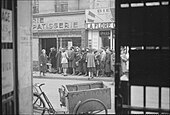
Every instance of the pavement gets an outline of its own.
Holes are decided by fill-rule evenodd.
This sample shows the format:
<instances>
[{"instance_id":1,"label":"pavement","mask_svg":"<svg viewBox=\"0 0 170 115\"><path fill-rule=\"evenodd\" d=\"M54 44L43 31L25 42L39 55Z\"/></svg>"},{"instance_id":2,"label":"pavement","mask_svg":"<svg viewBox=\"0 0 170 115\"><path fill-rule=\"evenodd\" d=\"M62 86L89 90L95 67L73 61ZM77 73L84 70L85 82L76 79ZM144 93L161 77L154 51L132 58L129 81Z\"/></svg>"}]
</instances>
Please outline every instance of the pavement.
<instances>
[{"instance_id":1,"label":"pavement","mask_svg":"<svg viewBox=\"0 0 170 115\"><path fill-rule=\"evenodd\" d=\"M74 80L88 80L88 76L80 75L82 76L74 75L69 75L65 76L61 74L55 73L50 73L48 72L44 75L46 76L39 75L39 72L35 71L33 73L33 78L38 78L42 79L40 78L47 79L59 79ZM92 81L101 81L110 82L114 81L114 78L112 77L95 77L92 79L89 80Z\"/></svg>"}]
</instances>

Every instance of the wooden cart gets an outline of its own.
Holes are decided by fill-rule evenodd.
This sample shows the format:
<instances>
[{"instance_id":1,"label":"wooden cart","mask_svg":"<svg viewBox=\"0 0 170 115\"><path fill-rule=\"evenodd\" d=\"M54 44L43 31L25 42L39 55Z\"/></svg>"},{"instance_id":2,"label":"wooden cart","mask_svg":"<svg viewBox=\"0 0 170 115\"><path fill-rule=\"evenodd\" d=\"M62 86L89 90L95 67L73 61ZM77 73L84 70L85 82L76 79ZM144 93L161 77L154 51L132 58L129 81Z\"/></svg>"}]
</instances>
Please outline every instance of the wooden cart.
<instances>
[{"instance_id":1,"label":"wooden cart","mask_svg":"<svg viewBox=\"0 0 170 115\"><path fill-rule=\"evenodd\" d=\"M107 109L111 109L111 88L109 88L101 82L95 82L93 83L85 83L69 85L62 85L62 86L59 90L61 106L65 106L67 110L66 112L70 114L90 114L101 113L102 110L102 113L107 114Z\"/></svg>"}]
</instances>

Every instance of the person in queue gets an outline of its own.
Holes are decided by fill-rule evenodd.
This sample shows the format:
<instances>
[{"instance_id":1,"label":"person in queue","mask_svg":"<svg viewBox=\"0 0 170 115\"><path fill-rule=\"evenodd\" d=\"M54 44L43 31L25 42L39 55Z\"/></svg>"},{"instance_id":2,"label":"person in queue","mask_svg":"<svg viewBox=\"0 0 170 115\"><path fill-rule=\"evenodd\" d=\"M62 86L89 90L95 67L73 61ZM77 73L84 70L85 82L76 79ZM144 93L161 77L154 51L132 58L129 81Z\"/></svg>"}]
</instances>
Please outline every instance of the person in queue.
<instances>
[{"instance_id":1,"label":"person in queue","mask_svg":"<svg viewBox=\"0 0 170 115\"><path fill-rule=\"evenodd\" d=\"M105 65L106 57L106 53L105 48L102 47L101 50L102 50L101 53L100 58L101 56L100 60L101 64L100 63L101 75L103 77L105 77Z\"/></svg>"},{"instance_id":2,"label":"person in queue","mask_svg":"<svg viewBox=\"0 0 170 115\"><path fill-rule=\"evenodd\" d=\"M63 71L63 75L66 76L67 76L67 72L68 64L68 55L65 48L62 49L61 58L61 62Z\"/></svg>"},{"instance_id":3,"label":"person in queue","mask_svg":"<svg viewBox=\"0 0 170 115\"><path fill-rule=\"evenodd\" d=\"M44 49L43 48L41 54L39 58L40 70L40 77L42 72L44 77L47 70L47 59L46 50Z\"/></svg>"},{"instance_id":4,"label":"person in queue","mask_svg":"<svg viewBox=\"0 0 170 115\"><path fill-rule=\"evenodd\" d=\"M87 57L87 66L89 73L89 78L87 79L92 79L94 76L95 60L95 55L93 51L92 50L91 48L87 54L86 59Z\"/></svg>"},{"instance_id":5,"label":"person in queue","mask_svg":"<svg viewBox=\"0 0 170 115\"><path fill-rule=\"evenodd\" d=\"M56 54L55 56L56 60L56 70L59 75L62 71L60 70L62 70L61 59L61 54L62 50L61 52L62 48L59 48L59 49Z\"/></svg>"}]
</instances>

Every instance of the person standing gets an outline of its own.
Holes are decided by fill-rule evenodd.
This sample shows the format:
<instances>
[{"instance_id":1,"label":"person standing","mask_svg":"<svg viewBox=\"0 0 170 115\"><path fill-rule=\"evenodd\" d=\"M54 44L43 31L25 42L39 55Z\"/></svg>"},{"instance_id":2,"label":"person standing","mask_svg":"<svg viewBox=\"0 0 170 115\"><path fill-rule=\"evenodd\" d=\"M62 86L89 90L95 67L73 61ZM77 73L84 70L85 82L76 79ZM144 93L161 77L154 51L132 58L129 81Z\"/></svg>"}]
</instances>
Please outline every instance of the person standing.
<instances>
[{"instance_id":1,"label":"person standing","mask_svg":"<svg viewBox=\"0 0 170 115\"><path fill-rule=\"evenodd\" d=\"M63 75L66 76L67 76L67 72L68 64L68 55L66 51L66 49L62 49L61 58L62 56L61 61L61 62L63 70Z\"/></svg>"},{"instance_id":2,"label":"person standing","mask_svg":"<svg viewBox=\"0 0 170 115\"><path fill-rule=\"evenodd\" d=\"M105 66L106 56L106 52L104 48L102 48L102 51L100 57L101 57L100 60L101 58L100 63L101 61L100 67L102 76L105 77Z\"/></svg>"},{"instance_id":3,"label":"person standing","mask_svg":"<svg viewBox=\"0 0 170 115\"><path fill-rule=\"evenodd\" d=\"M95 66L95 55L92 51L92 50L91 48L87 54L87 67L89 71L89 78L88 79L95 77L93 76L94 72L93 74Z\"/></svg>"},{"instance_id":4,"label":"person standing","mask_svg":"<svg viewBox=\"0 0 170 115\"><path fill-rule=\"evenodd\" d=\"M111 50L111 76L113 77L113 81L112 86L115 82L115 51L113 50Z\"/></svg>"},{"instance_id":5,"label":"person standing","mask_svg":"<svg viewBox=\"0 0 170 115\"><path fill-rule=\"evenodd\" d=\"M127 68L127 64L126 63L128 59L126 54L126 50L122 47L121 50L121 56L120 54L121 60L121 76L128 72Z\"/></svg>"},{"instance_id":6,"label":"person standing","mask_svg":"<svg viewBox=\"0 0 170 115\"><path fill-rule=\"evenodd\" d=\"M56 51L54 47L51 49L50 55L49 53L49 57L51 61L52 66L51 67L51 71L52 73L55 72L56 64L56 57L55 59Z\"/></svg>"},{"instance_id":7,"label":"person standing","mask_svg":"<svg viewBox=\"0 0 170 115\"><path fill-rule=\"evenodd\" d=\"M72 51L73 47L70 47L70 50L69 48L67 52L68 54L68 58L69 56L68 61L68 70L67 70L69 74L72 74L72 66L73 56L72 58L73 50Z\"/></svg>"},{"instance_id":8,"label":"person standing","mask_svg":"<svg viewBox=\"0 0 170 115\"><path fill-rule=\"evenodd\" d=\"M111 71L113 77L115 73L115 51L112 50L111 53Z\"/></svg>"},{"instance_id":9,"label":"person standing","mask_svg":"<svg viewBox=\"0 0 170 115\"><path fill-rule=\"evenodd\" d=\"M46 50L44 49L42 49L42 52L39 58L40 63L39 61L40 67L40 77L42 72L44 77L47 70L47 59Z\"/></svg>"},{"instance_id":10,"label":"person standing","mask_svg":"<svg viewBox=\"0 0 170 115\"><path fill-rule=\"evenodd\" d=\"M96 77L100 76L99 75L100 69L100 55L99 51L96 50L94 53L95 53L95 59L96 71Z\"/></svg>"},{"instance_id":11,"label":"person standing","mask_svg":"<svg viewBox=\"0 0 170 115\"><path fill-rule=\"evenodd\" d=\"M59 74L61 73L61 66L62 68L61 61L61 47L56 54L55 59L56 57L56 69Z\"/></svg>"},{"instance_id":12,"label":"person standing","mask_svg":"<svg viewBox=\"0 0 170 115\"><path fill-rule=\"evenodd\" d=\"M86 75L87 71L87 69L86 56L87 54L85 49L83 47L82 52L82 61L81 59L82 65L82 74L85 75Z\"/></svg>"},{"instance_id":13,"label":"person standing","mask_svg":"<svg viewBox=\"0 0 170 115\"><path fill-rule=\"evenodd\" d=\"M48 57L49 67L48 65L49 69L49 72L52 72L52 66L51 68L52 65L51 60L51 56L53 48L50 48L50 51Z\"/></svg>"},{"instance_id":14,"label":"person standing","mask_svg":"<svg viewBox=\"0 0 170 115\"><path fill-rule=\"evenodd\" d=\"M105 63L106 61L105 66L105 72L107 77L110 77L111 73L111 53L109 47L107 47L106 50L106 59Z\"/></svg>"}]
</instances>

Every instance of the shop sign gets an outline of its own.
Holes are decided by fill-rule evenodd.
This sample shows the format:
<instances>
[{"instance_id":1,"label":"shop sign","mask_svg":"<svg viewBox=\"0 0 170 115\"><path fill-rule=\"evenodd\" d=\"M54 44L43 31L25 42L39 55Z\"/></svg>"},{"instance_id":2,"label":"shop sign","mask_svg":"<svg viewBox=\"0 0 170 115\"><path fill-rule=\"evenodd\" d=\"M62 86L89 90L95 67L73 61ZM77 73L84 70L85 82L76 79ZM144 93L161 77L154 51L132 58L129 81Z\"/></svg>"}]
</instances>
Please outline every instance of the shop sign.
<instances>
[{"instance_id":1,"label":"shop sign","mask_svg":"<svg viewBox=\"0 0 170 115\"><path fill-rule=\"evenodd\" d=\"M115 28L115 24L112 22L104 22L102 23L87 23L87 29L110 29Z\"/></svg>"},{"instance_id":2,"label":"shop sign","mask_svg":"<svg viewBox=\"0 0 170 115\"><path fill-rule=\"evenodd\" d=\"M84 28L84 22L83 18L79 17L76 19L73 17L69 18L68 16L68 18L60 17L41 17L39 18L33 18L33 26L32 26L34 31L39 30L51 30L66 29L71 29Z\"/></svg>"},{"instance_id":3,"label":"shop sign","mask_svg":"<svg viewBox=\"0 0 170 115\"><path fill-rule=\"evenodd\" d=\"M99 31L99 36L110 36L110 30L108 31Z\"/></svg>"},{"instance_id":4,"label":"shop sign","mask_svg":"<svg viewBox=\"0 0 170 115\"><path fill-rule=\"evenodd\" d=\"M86 23L95 23L110 22L114 22L115 20L115 13L114 8L101 8L99 9L88 9L85 11L86 19Z\"/></svg>"},{"instance_id":5,"label":"shop sign","mask_svg":"<svg viewBox=\"0 0 170 115\"><path fill-rule=\"evenodd\" d=\"M2 23L1 28L2 36L0 37L2 37L1 41L2 43L5 42L12 42L12 11L6 9L2 9L1 12L2 13L1 16L1 21Z\"/></svg>"}]
</instances>

